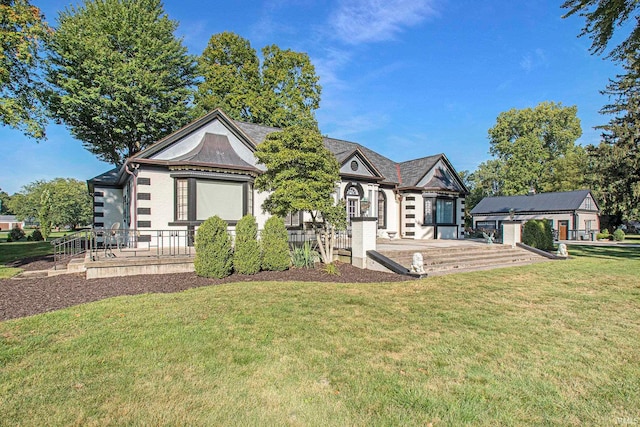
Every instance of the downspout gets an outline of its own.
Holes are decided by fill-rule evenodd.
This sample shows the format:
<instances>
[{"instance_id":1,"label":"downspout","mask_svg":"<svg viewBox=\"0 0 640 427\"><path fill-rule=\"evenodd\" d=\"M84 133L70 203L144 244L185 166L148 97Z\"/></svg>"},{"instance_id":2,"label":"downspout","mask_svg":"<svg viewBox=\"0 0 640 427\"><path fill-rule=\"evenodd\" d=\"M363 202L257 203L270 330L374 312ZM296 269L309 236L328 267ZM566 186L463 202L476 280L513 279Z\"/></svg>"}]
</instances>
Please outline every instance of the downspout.
<instances>
[{"instance_id":1,"label":"downspout","mask_svg":"<svg viewBox=\"0 0 640 427\"><path fill-rule=\"evenodd\" d=\"M131 215L132 222L134 226L133 228L136 229L137 227L137 172L139 165L137 164L133 166L133 171L129 171L129 165L126 163L125 168L126 173L132 176L133 184L132 190L133 208Z\"/></svg>"}]
</instances>

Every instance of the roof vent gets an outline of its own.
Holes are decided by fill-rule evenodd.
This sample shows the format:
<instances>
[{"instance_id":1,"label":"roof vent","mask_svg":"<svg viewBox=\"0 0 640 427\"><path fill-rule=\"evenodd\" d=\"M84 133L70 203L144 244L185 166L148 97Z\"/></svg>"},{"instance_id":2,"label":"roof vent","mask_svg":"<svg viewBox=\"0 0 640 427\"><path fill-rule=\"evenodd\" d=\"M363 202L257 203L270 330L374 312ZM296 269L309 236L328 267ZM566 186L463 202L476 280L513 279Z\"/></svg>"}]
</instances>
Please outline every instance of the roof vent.
<instances>
[{"instance_id":1,"label":"roof vent","mask_svg":"<svg viewBox=\"0 0 640 427\"><path fill-rule=\"evenodd\" d=\"M528 196L532 196L536 194L535 188L532 185L529 189L527 196L528 194Z\"/></svg>"}]
</instances>

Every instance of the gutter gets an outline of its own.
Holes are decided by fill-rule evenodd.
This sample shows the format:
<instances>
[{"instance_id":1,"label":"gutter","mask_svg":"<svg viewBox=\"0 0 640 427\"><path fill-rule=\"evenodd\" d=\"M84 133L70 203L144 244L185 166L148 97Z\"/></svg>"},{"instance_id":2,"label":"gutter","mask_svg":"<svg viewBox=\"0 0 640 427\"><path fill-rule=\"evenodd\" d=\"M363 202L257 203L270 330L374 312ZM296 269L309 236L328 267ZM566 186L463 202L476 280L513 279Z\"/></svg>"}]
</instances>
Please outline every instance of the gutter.
<instances>
[{"instance_id":1,"label":"gutter","mask_svg":"<svg viewBox=\"0 0 640 427\"><path fill-rule=\"evenodd\" d=\"M129 170L129 164L125 162L125 172L131 176L133 181L132 195L133 203L133 209L131 215L132 222L134 226L133 228L136 229L137 227L137 173L139 166L138 164L133 164L133 172Z\"/></svg>"}]
</instances>

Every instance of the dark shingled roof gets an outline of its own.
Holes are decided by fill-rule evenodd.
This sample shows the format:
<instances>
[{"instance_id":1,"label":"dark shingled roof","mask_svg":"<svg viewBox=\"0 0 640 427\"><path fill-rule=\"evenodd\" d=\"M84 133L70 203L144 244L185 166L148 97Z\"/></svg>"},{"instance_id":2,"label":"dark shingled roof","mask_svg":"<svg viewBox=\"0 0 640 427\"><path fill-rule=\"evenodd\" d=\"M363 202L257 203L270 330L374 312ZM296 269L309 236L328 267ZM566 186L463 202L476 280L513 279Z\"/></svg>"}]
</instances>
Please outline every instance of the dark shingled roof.
<instances>
[{"instance_id":1,"label":"dark shingled roof","mask_svg":"<svg viewBox=\"0 0 640 427\"><path fill-rule=\"evenodd\" d=\"M360 144L356 143L332 138L324 137L323 140L324 144L334 155L339 162L343 163L357 148L367 159L383 176L383 183L396 184L402 186L415 186L428 170L433 167L441 155L430 156L401 163L397 163L382 155ZM237 126L249 137L253 140L256 145L262 143L268 134L280 130L280 129L238 121L234 121ZM399 168L401 177L398 176Z\"/></svg>"},{"instance_id":2,"label":"dark shingled roof","mask_svg":"<svg viewBox=\"0 0 640 427\"><path fill-rule=\"evenodd\" d=\"M512 209L519 213L528 212L571 211L579 209L585 198L590 194L590 190L579 190L577 191L563 192L543 193L531 195L504 196L498 197L487 197L483 199L471 210L471 214L508 213Z\"/></svg>"},{"instance_id":3,"label":"dark shingled roof","mask_svg":"<svg viewBox=\"0 0 640 427\"><path fill-rule=\"evenodd\" d=\"M411 187L416 186L422 177L436 164L440 157L440 155L433 155L435 156L430 156L403 162L399 164L402 180L401 185Z\"/></svg>"},{"instance_id":4,"label":"dark shingled roof","mask_svg":"<svg viewBox=\"0 0 640 427\"><path fill-rule=\"evenodd\" d=\"M224 165L237 166L245 168L252 168L254 167L242 159L233 148L228 140L227 136L217 134L205 133L200 143L193 149L190 152L171 160L171 162L179 162L208 163L219 165Z\"/></svg>"},{"instance_id":5,"label":"dark shingled roof","mask_svg":"<svg viewBox=\"0 0 640 427\"><path fill-rule=\"evenodd\" d=\"M106 172L88 180L88 182L94 185L117 185L118 181L120 168L116 167Z\"/></svg>"}]
</instances>

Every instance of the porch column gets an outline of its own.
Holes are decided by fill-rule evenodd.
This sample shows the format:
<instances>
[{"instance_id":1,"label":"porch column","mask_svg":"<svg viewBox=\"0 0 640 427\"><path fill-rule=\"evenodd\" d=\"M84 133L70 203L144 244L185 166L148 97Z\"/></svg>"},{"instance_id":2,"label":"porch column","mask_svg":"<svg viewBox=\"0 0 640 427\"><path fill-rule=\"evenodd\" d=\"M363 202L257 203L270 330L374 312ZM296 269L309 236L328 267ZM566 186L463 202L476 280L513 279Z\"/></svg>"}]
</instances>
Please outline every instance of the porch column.
<instances>
[{"instance_id":1,"label":"porch column","mask_svg":"<svg viewBox=\"0 0 640 427\"><path fill-rule=\"evenodd\" d=\"M366 268L367 262L367 257L366 252L370 250L376 250L377 224L377 219L369 217L354 217L351 219L352 223L352 265L353 265L359 268Z\"/></svg>"},{"instance_id":2,"label":"porch column","mask_svg":"<svg viewBox=\"0 0 640 427\"><path fill-rule=\"evenodd\" d=\"M513 220L502 221L502 235L503 245L510 245L511 247L515 247L517 243L521 243L521 226L522 222Z\"/></svg>"}]
</instances>

